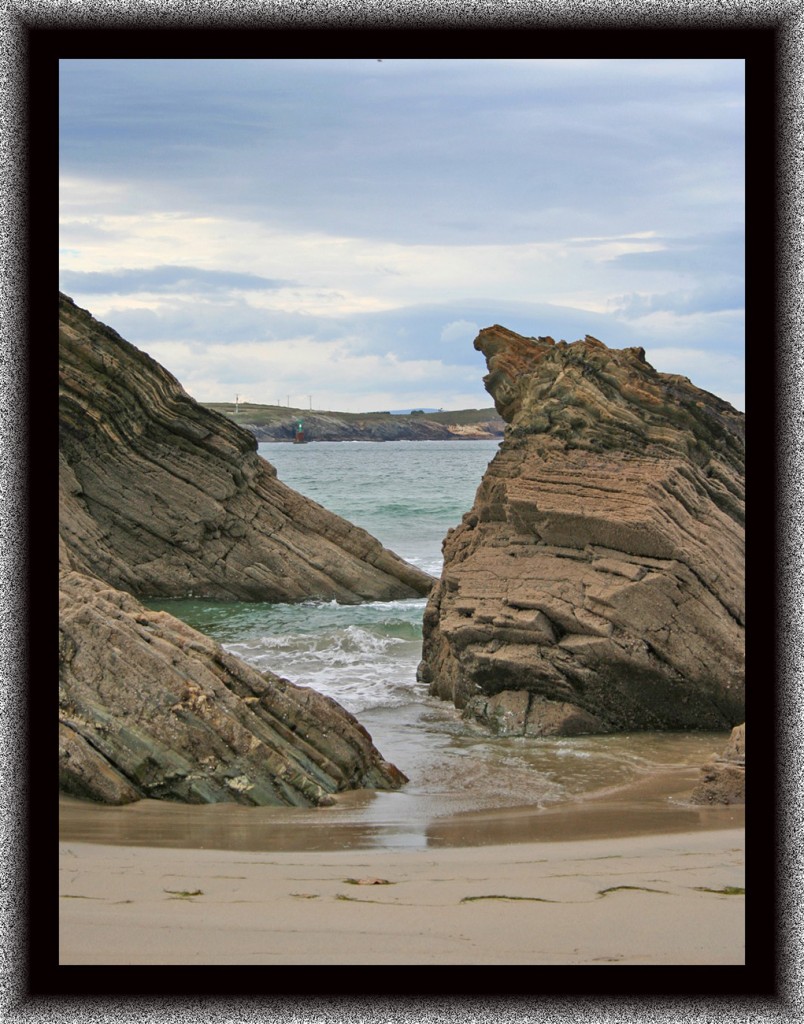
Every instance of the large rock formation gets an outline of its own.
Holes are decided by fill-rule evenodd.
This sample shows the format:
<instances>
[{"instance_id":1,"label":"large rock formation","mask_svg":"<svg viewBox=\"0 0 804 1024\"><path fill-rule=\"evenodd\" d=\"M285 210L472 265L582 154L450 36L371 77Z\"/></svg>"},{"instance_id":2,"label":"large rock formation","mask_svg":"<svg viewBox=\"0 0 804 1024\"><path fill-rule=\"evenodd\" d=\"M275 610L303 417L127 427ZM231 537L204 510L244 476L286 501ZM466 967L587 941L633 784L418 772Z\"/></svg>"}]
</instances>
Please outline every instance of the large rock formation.
<instances>
[{"instance_id":1,"label":"large rock formation","mask_svg":"<svg viewBox=\"0 0 804 1024\"><path fill-rule=\"evenodd\" d=\"M744 720L744 415L680 376L655 372L640 349L611 350L593 337L569 344L546 338L525 338L496 325L481 332L474 344L486 356L489 372L483 381L509 426L499 452L487 470L471 510L444 541L445 568L425 610L422 676L433 694L452 701L499 732L535 735L638 729L723 729Z\"/></svg>"},{"instance_id":2,"label":"large rock formation","mask_svg":"<svg viewBox=\"0 0 804 1024\"><path fill-rule=\"evenodd\" d=\"M268 673L259 672L224 651L219 645L168 614L146 610L134 597L89 576L67 571L60 578L59 788L76 796L118 805L145 797L196 803L227 801L266 805L316 805L329 802L332 793L349 788L397 788L406 778L381 758L364 728L332 699Z\"/></svg>"},{"instance_id":3,"label":"large rock formation","mask_svg":"<svg viewBox=\"0 0 804 1024\"><path fill-rule=\"evenodd\" d=\"M270 674L257 672L172 616L146 610L133 595L187 595L284 601L323 597L351 603L364 598L390 599L426 592L433 580L382 547L376 539L279 483L273 468L256 454L254 438L222 417L198 406L159 365L62 296L60 300L61 393L60 398L60 790L106 803L125 803L145 796L193 802L232 800L245 803L307 805L331 802L333 792L355 787L397 788L406 778L381 756L360 724L333 700Z\"/></svg>"},{"instance_id":4,"label":"large rock formation","mask_svg":"<svg viewBox=\"0 0 804 1024\"><path fill-rule=\"evenodd\" d=\"M166 370L67 298L60 295L60 530L73 569L98 576L119 588L143 597L183 596L291 602L315 598L351 603L367 600L390 600L428 593L433 579L386 549L371 535L280 483L272 466L257 454L255 438L228 419L196 403Z\"/></svg>"}]
</instances>

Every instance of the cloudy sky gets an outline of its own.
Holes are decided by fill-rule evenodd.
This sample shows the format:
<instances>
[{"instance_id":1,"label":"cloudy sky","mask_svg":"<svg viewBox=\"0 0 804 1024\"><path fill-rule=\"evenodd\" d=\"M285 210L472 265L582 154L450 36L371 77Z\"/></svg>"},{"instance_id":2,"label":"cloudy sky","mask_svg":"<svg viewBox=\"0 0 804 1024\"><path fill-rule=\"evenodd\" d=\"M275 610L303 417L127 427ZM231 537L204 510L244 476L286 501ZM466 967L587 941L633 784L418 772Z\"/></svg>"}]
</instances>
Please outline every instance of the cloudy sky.
<instances>
[{"instance_id":1,"label":"cloudy sky","mask_svg":"<svg viewBox=\"0 0 804 1024\"><path fill-rule=\"evenodd\" d=\"M497 323L527 335L573 340L591 333L613 348L641 344L656 369L686 374L694 383L744 409L744 62L737 60L520 60L474 59L110 60L60 61L60 288L162 364L200 401L247 401L349 411L426 407L452 409L490 406L482 381L486 363L471 343L480 328Z\"/></svg>"}]
</instances>

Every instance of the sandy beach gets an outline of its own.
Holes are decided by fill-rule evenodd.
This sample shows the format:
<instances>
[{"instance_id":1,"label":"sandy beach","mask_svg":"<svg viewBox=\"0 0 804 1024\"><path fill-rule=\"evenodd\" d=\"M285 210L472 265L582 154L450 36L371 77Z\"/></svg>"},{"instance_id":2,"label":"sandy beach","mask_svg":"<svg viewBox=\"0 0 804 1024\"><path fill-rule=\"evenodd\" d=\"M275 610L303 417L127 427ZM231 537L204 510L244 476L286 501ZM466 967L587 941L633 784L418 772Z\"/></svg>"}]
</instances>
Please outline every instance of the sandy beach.
<instances>
[{"instance_id":1,"label":"sandy beach","mask_svg":"<svg viewBox=\"0 0 804 1024\"><path fill-rule=\"evenodd\" d=\"M412 850L252 851L140 847L64 841L60 844L60 964L172 964L245 965L462 964L555 965L598 964L744 964L744 828L666 834L647 834L614 838Z\"/></svg>"}]
</instances>

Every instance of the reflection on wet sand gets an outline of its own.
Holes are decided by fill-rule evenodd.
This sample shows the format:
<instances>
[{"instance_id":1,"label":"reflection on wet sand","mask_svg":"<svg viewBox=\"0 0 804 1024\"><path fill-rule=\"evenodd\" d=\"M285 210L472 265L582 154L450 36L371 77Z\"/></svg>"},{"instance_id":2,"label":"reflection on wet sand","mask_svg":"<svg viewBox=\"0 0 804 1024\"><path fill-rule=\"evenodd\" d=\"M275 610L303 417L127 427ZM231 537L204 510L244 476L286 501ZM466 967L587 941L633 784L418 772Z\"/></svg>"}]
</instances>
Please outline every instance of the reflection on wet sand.
<instances>
[{"instance_id":1,"label":"reflection on wet sand","mask_svg":"<svg viewBox=\"0 0 804 1024\"><path fill-rule=\"evenodd\" d=\"M60 798L60 837L64 840L119 845L254 851L323 851L357 849L479 846L526 842L586 839L656 833L692 832L702 829L739 828L744 827L744 807L698 807L682 802L696 780L696 773L688 768L660 773L625 786L544 808L530 806L448 813L438 806L410 800L404 793L380 794L365 791L343 795L335 807L316 809L267 808L224 804L194 806L147 800L122 807L105 807L64 797Z\"/></svg>"},{"instance_id":2,"label":"reflection on wet sand","mask_svg":"<svg viewBox=\"0 0 804 1024\"><path fill-rule=\"evenodd\" d=\"M658 803L654 805L611 800L576 804L570 807L535 810L527 808L459 815L432 824L427 831L427 842L429 847L448 847L584 840L652 834L686 833L706 829L739 828L744 826L744 808L669 807Z\"/></svg>"}]
</instances>

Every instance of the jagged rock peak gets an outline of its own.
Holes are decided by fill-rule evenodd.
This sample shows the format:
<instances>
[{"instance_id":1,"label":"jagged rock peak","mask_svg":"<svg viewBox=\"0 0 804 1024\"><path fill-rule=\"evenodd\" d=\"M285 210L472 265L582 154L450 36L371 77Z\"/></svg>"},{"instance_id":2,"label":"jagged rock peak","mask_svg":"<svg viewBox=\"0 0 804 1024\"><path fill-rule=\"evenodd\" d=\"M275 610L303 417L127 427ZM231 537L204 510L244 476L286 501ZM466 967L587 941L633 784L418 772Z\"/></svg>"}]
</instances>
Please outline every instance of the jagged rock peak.
<instances>
[{"instance_id":1,"label":"jagged rock peak","mask_svg":"<svg viewBox=\"0 0 804 1024\"><path fill-rule=\"evenodd\" d=\"M434 694L450 700L498 730L534 735L650 728L730 728L744 720L744 416L727 403L691 384L686 377L659 373L647 363L642 348L610 349L592 336L570 344L543 337L529 339L496 325L481 332L474 344L487 358L486 386L508 425L502 446L483 477L472 508L444 542L444 570L425 610L423 659L419 674Z\"/></svg>"},{"instance_id":2,"label":"jagged rock peak","mask_svg":"<svg viewBox=\"0 0 804 1024\"><path fill-rule=\"evenodd\" d=\"M647 448L672 451L689 457L700 465L715 448L728 462L740 463L743 458L744 416L723 400L694 386L685 376L657 372L646 360L642 347L612 349L590 335L571 343L546 337L527 338L497 325L481 330L473 346L485 355L489 372L483 379L500 415L510 424L512 433L542 433L570 445L591 450L613 450L642 452Z\"/></svg>"}]
</instances>

